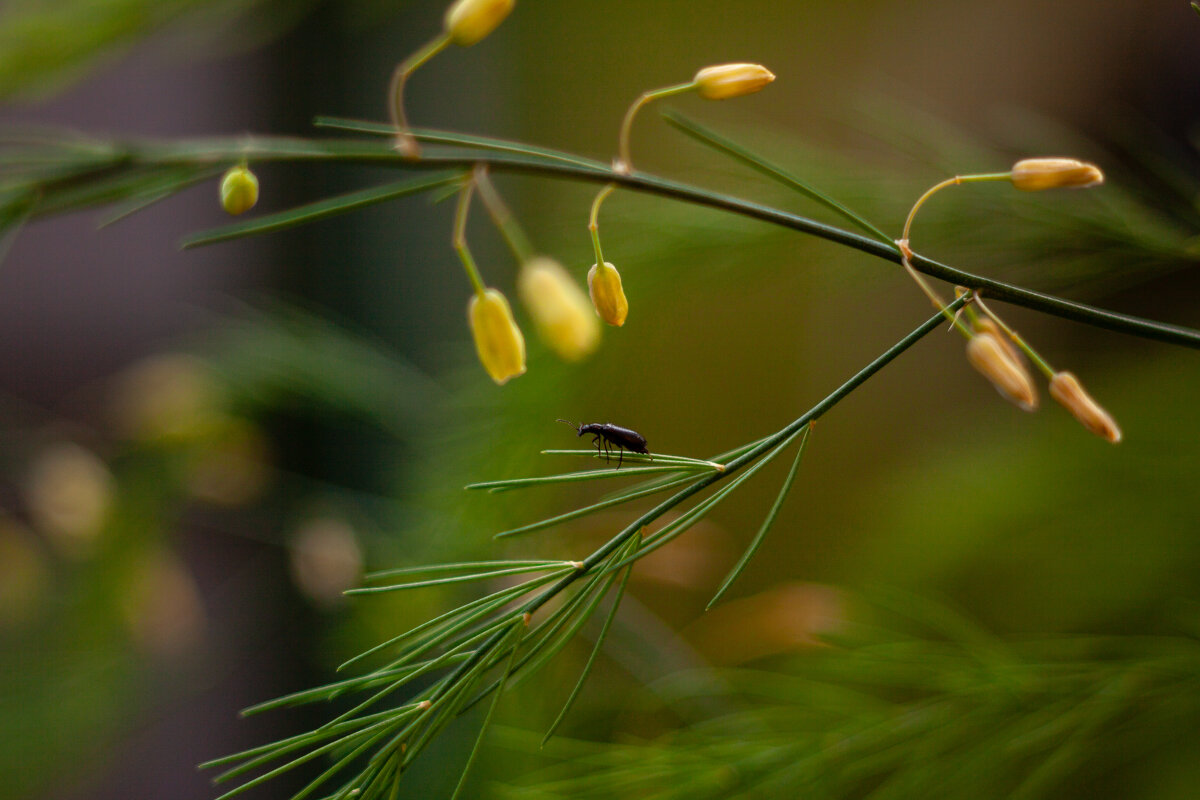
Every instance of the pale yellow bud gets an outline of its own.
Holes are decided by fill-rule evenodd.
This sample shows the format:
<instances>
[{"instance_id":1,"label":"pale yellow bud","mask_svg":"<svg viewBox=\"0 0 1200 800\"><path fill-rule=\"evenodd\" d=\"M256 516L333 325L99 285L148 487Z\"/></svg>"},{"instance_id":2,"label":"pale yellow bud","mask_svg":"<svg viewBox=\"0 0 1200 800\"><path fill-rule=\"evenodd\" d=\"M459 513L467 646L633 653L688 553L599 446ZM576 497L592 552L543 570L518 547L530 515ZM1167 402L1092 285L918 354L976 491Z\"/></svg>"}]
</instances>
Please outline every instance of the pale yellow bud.
<instances>
[{"instance_id":1,"label":"pale yellow bud","mask_svg":"<svg viewBox=\"0 0 1200 800\"><path fill-rule=\"evenodd\" d=\"M1068 372L1058 372L1050 380L1050 394L1090 431L1114 444L1121 441L1122 433L1115 421L1084 389L1075 375Z\"/></svg>"},{"instance_id":2,"label":"pale yellow bud","mask_svg":"<svg viewBox=\"0 0 1200 800\"><path fill-rule=\"evenodd\" d=\"M563 267L551 258L537 257L525 263L518 277L518 286L522 300L534 319L543 340L565 360L576 361L585 357L598 347L601 332L599 323L587 298Z\"/></svg>"},{"instance_id":3,"label":"pale yellow bud","mask_svg":"<svg viewBox=\"0 0 1200 800\"><path fill-rule=\"evenodd\" d=\"M496 383L502 385L510 379L525 373L525 345L524 338L513 317L511 309L504 295L494 289L488 289L481 295L477 294L470 299L468 310L469 321L480 360L488 373Z\"/></svg>"},{"instance_id":4,"label":"pale yellow bud","mask_svg":"<svg viewBox=\"0 0 1200 800\"><path fill-rule=\"evenodd\" d=\"M188 568L178 556L165 550L156 550L142 555L129 574L120 582L124 595L121 599L125 619L136 645L149 655L167 659L185 657L201 644L207 622L207 618L198 587Z\"/></svg>"},{"instance_id":5,"label":"pale yellow bud","mask_svg":"<svg viewBox=\"0 0 1200 800\"><path fill-rule=\"evenodd\" d=\"M1099 185L1104 182L1104 176L1100 169L1092 164L1073 159L1063 158L1034 158L1019 161L1012 167L1011 180L1016 188L1027 191L1036 191L1054 188L1084 188Z\"/></svg>"},{"instance_id":6,"label":"pale yellow bud","mask_svg":"<svg viewBox=\"0 0 1200 800\"><path fill-rule=\"evenodd\" d=\"M693 79L699 93L704 98L717 100L726 99L758 92L775 79L775 75L762 65L745 63L733 63L706 67L698 71Z\"/></svg>"},{"instance_id":7,"label":"pale yellow bud","mask_svg":"<svg viewBox=\"0 0 1200 800\"><path fill-rule=\"evenodd\" d=\"M90 554L106 521L113 502L114 480L106 465L96 455L73 443L61 442L45 449L34 459L26 491L27 508L34 527L46 535L53 544L69 557L81 557Z\"/></svg>"},{"instance_id":8,"label":"pale yellow bud","mask_svg":"<svg viewBox=\"0 0 1200 800\"><path fill-rule=\"evenodd\" d=\"M447 10L444 20L444 29L453 42L461 46L469 46L479 41L488 35L509 15L515 4L515 0L458 0Z\"/></svg>"},{"instance_id":9,"label":"pale yellow bud","mask_svg":"<svg viewBox=\"0 0 1200 800\"><path fill-rule=\"evenodd\" d=\"M628 313L628 302L623 290L620 274L610 262L592 265L587 277L589 294L597 314L607 323L616 326L623 326Z\"/></svg>"},{"instance_id":10,"label":"pale yellow bud","mask_svg":"<svg viewBox=\"0 0 1200 800\"><path fill-rule=\"evenodd\" d=\"M1004 347L996 337L989 333L982 333L973 337L967 344L967 354L969 362L994 385L1001 394L1023 410L1032 411L1038 406L1038 399L1032 382L1028 373L1024 367L1009 356Z\"/></svg>"},{"instance_id":11,"label":"pale yellow bud","mask_svg":"<svg viewBox=\"0 0 1200 800\"><path fill-rule=\"evenodd\" d=\"M976 333L987 333L995 337L997 342L1002 346L1009 357L1016 363L1024 367L1027 363L1023 353L1016 347L1008 335L1004 333L996 322L992 318L985 316L979 316L973 324L973 328Z\"/></svg>"},{"instance_id":12,"label":"pale yellow bud","mask_svg":"<svg viewBox=\"0 0 1200 800\"><path fill-rule=\"evenodd\" d=\"M232 215L238 215L250 209L256 204L259 193L259 183L257 177L246 166L239 166L230 169L223 176L220 187L221 204L225 211Z\"/></svg>"},{"instance_id":13,"label":"pale yellow bud","mask_svg":"<svg viewBox=\"0 0 1200 800\"><path fill-rule=\"evenodd\" d=\"M331 607L344 602L344 592L358 584L362 574L362 552L353 528L345 521L334 518L317 518L304 523L293 536L289 545L290 569L294 583L316 603L325 607Z\"/></svg>"}]
</instances>

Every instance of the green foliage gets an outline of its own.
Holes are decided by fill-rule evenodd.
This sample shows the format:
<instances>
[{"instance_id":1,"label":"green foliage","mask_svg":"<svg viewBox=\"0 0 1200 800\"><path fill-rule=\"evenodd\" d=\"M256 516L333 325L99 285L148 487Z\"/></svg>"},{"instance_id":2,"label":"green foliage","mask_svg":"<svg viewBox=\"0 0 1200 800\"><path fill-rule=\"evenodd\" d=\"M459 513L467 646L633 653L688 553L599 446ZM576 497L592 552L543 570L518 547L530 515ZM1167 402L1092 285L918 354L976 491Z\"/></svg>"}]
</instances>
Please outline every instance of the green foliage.
<instances>
[{"instance_id":1,"label":"green foliage","mask_svg":"<svg viewBox=\"0 0 1200 800\"><path fill-rule=\"evenodd\" d=\"M1082 637L1037 639L1001 644L979 628L943 608L905 597L890 598L891 610L902 609L907 620L888 614L871 624L853 623L826 645L769 671L749 669L687 672L664 679L653 688L663 712L680 714L691 722L656 739L608 744L566 740L540 751L540 760L553 763L497 790L496 796L511 798L609 798L616 794L670 798L735 798L800 796L897 798L931 794L952 798L1097 796L1111 772L1183 735L1194 739L1200 731L1200 699L1194 689L1200 649L1191 637ZM497 738L507 747L532 754L538 750L536 736L509 729ZM721 698L725 712L696 718L697 700Z\"/></svg>"}]
</instances>

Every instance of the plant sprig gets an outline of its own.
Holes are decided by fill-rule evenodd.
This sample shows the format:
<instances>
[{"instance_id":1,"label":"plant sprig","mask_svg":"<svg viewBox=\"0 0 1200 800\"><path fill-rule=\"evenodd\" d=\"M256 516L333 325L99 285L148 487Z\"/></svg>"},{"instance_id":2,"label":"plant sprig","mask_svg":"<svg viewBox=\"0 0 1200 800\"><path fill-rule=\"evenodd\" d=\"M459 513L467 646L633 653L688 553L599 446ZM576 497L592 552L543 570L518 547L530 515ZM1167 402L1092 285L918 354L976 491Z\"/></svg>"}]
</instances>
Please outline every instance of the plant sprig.
<instances>
[{"instance_id":1,"label":"plant sprig","mask_svg":"<svg viewBox=\"0 0 1200 800\"><path fill-rule=\"evenodd\" d=\"M28 171L0 186L10 203L25 204L29 218L115 203L148 196L161 196L165 181L175 174L180 189L199 171L248 159L258 161L365 163L402 169L453 169L465 172L481 164L496 172L517 172L595 183L615 183L622 187L730 212L841 244L900 265L902 257L895 246L794 213L638 171L624 174L602 163L550 149L482 137L415 130L412 135L451 146L445 151L427 150L416 160L399 156L382 137L363 140L257 136L169 141L94 142L83 160L65 170L56 161ZM984 292L988 297L1062 318L1149 339L1200 349L1200 331L1090 306L972 273L914 254L910 266L923 274ZM364 190L301 207L293 220L274 218L269 230L277 230L392 198L386 188ZM185 241L187 245L221 241L256 232L249 221L198 234ZM21 162L24 150L18 145L5 150L0 166ZM452 178L447 174L430 179L427 189L444 187Z\"/></svg>"},{"instance_id":2,"label":"plant sprig","mask_svg":"<svg viewBox=\"0 0 1200 800\"><path fill-rule=\"evenodd\" d=\"M682 533L801 436L806 442L810 424L941 323L940 313L922 324L800 417L777 432L736 450L720 471L709 462L674 457L672 464L654 470L685 474L666 485L643 486L619 499L624 501L669 487L680 490L636 519L582 561L500 561L468 562L384 571L372 577L378 579L426 575L440 576L401 584L353 591L357 593L418 588L452 582L477 581L533 573L537 576L471 601L374 647L348 661L342 668L384 656L384 664L357 677L291 695L248 709L247 713L289 705L326 701L343 695L374 690L367 698L313 732L210 762L211 766L231 766L221 779L236 777L308 748L312 748L222 796L227 797L326 753L350 751L307 786L307 793L371 750L368 764L334 796L346 796L355 789L368 796L394 784L417 756L448 723L494 693L484 724L485 728L505 687L535 673L570 641L616 584L616 592L600 633L601 642L611 625L635 562ZM581 691L599 652L598 641L546 738L556 731ZM795 463L759 534L725 586L739 573L771 524L795 476ZM697 494L724 481L728 483L677 518L647 536L649 528ZM570 473L572 481L644 474L644 466ZM561 475L529 482L497 481L474 484L473 488L510 488L551 483ZM411 691L391 713L370 709L408 686ZM971 297L966 293L950 304L953 312L963 307ZM438 675L421 689L413 685L416 678ZM551 608L546 604L563 594L567 600ZM464 769L473 761L479 745L477 740ZM548 613L533 626L535 616L548 607Z\"/></svg>"}]
</instances>

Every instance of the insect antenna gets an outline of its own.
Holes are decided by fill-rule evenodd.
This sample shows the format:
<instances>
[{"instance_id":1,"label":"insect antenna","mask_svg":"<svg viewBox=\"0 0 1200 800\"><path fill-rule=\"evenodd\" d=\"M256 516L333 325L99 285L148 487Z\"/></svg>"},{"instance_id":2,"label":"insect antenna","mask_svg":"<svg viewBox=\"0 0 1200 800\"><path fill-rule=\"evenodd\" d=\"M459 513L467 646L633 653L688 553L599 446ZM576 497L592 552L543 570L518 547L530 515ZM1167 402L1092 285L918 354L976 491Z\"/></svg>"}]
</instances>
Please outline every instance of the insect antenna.
<instances>
[{"instance_id":1,"label":"insect antenna","mask_svg":"<svg viewBox=\"0 0 1200 800\"><path fill-rule=\"evenodd\" d=\"M556 421L566 424L574 428L578 433L581 426L564 419L559 418Z\"/></svg>"}]
</instances>

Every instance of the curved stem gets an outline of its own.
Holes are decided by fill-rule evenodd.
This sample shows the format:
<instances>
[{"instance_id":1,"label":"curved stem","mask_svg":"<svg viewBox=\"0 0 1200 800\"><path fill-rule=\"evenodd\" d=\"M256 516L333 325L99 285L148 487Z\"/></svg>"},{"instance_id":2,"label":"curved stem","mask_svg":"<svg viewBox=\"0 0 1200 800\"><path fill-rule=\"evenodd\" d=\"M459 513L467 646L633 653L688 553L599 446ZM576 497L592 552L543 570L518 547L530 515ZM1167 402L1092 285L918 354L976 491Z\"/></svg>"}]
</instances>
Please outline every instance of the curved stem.
<instances>
[{"instance_id":1,"label":"curved stem","mask_svg":"<svg viewBox=\"0 0 1200 800\"><path fill-rule=\"evenodd\" d=\"M1005 335L1028 357L1048 379L1053 378L1055 371L1047 361L1013 329L987 306L980 297L976 296L975 302L987 317L991 318Z\"/></svg>"},{"instance_id":2,"label":"curved stem","mask_svg":"<svg viewBox=\"0 0 1200 800\"><path fill-rule=\"evenodd\" d=\"M838 243L900 265L902 256L894 243L888 243L769 206L643 173L624 175L601 163L540 147L527 153L513 152L520 144L472 135L469 147L493 152L464 154L424 155L417 160L405 159L379 140L303 139L284 137L241 137L161 143L151 142L110 143L105 156L82 172L40 180L29 189L39 198L30 205L30 218L113 201L107 186L89 187L93 181L117 180L126 172L148 167L205 166L247 156L257 161L340 161L410 169L433 169L450 165L472 170L480 162L495 170L615 185L733 213ZM985 291L988 297L1065 319L1148 339L1200 349L1200 331L1106 310L973 274L916 254L909 259L912 268L927 276ZM438 141L455 144L453 135L436 133Z\"/></svg>"},{"instance_id":3,"label":"curved stem","mask_svg":"<svg viewBox=\"0 0 1200 800\"><path fill-rule=\"evenodd\" d=\"M487 211L519 263L524 263L533 257L533 249L528 238L495 188L487 174L487 168L478 164L473 174L473 180L478 189Z\"/></svg>"},{"instance_id":4,"label":"curved stem","mask_svg":"<svg viewBox=\"0 0 1200 800\"><path fill-rule=\"evenodd\" d=\"M460 192L456 210L452 243L462 262L468 277L477 296L481 296L485 293L486 288L466 241L466 222L471 199L476 185L473 179L466 183Z\"/></svg>"},{"instance_id":5,"label":"curved stem","mask_svg":"<svg viewBox=\"0 0 1200 800\"><path fill-rule=\"evenodd\" d=\"M601 204L616 188L616 184L610 182L598 193L592 204L588 227L592 241L597 265L603 264L604 260L598 230L598 215Z\"/></svg>"},{"instance_id":6,"label":"curved stem","mask_svg":"<svg viewBox=\"0 0 1200 800\"><path fill-rule=\"evenodd\" d=\"M1010 177L1010 173L994 173L953 177L939 182L924 192L913 205L906 219L901 238L897 243L902 255L901 262L902 266L923 292L937 308L941 309L943 313L966 338L970 339L974 335L957 317L946 312L946 303L922 275L913 268L910 260L913 255L910 245L910 228L917 212L932 195L946 187L963 183L1004 178Z\"/></svg>"},{"instance_id":7,"label":"curved stem","mask_svg":"<svg viewBox=\"0 0 1200 800\"><path fill-rule=\"evenodd\" d=\"M451 41L449 36L443 33L399 64L394 70L389 87L389 112L397 133L397 147L406 157L417 157L420 151L415 138L410 133L404 109L403 92L408 76L419 67L446 48Z\"/></svg>"},{"instance_id":8,"label":"curved stem","mask_svg":"<svg viewBox=\"0 0 1200 800\"><path fill-rule=\"evenodd\" d=\"M627 174L632 171L632 164L630 154L630 137L632 124L636 114L643 106L656 99L681 93L695 88L695 82L688 82L645 92L636 99L627 110L622 122L619 136L618 151L618 159L614 167L617 171Z\"/></svg>"},{"instance_id":9,"label":"curved stem","mask_svg":"<svg viewBox=\"0 0 1200 800\"><path fill-rule=\"evenodd\" d=\"M768 206L643 173L624 175L598 165L590 168L548 160L498 155L469 158L454 156L425 156L413 165L439 166L472 164L479 160L497 171L511 171L595 182L612 182L618 186L734 213L838 243L900 265L903 257L896 247L853 232ZM1115 312L1027 289L1002 281L967 272L914 253L909 260L913 269L923 274L954 284L985 290L988 297L1065 319L1148 339L1200 349L1200 331L1193 329Z\"/></svg>"}]
</instances>

